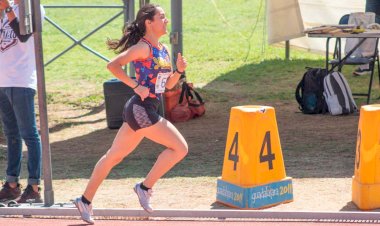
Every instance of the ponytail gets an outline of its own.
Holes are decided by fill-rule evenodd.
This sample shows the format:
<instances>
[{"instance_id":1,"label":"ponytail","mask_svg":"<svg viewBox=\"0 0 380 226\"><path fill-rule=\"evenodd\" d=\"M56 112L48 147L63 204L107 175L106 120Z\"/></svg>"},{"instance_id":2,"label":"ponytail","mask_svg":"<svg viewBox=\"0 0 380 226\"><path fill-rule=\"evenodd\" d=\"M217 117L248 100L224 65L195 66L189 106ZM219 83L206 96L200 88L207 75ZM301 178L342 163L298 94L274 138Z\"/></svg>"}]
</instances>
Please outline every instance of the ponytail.
<instances>
[{"instance_id":1,"label":"ponytail","mask_svg":"<svg viewBox=\"0 0 380 226\"><path fill-rule=\"evenodd\" d=\"M130 24L131 25L126 24L123 29L123 35L120 40L112 39L108 39L107 42L108 48L113 50L117 53L120 53L126 50L137 43L145 34L144 33L146 32L141 32L136 21L135 21Z\"/></svg>"},{"instance_id":2,"label":"ponytail","mask_svg":"<svg viewBox=\"0 0 380 226\"><path fill-rule=\"evenodd\" d=\"M145 20L152 20L156 12L156 8L159 5L146 4L137 12L136 20L129 24L125 24L123 31L123 35L120 40L114 39L107 39L107 43L108 49L114 50L115 53L119 53L123 52L132 46L138 43L140 39L144 36L146 31L145 24Z\"/></svg>"}]
</instances>

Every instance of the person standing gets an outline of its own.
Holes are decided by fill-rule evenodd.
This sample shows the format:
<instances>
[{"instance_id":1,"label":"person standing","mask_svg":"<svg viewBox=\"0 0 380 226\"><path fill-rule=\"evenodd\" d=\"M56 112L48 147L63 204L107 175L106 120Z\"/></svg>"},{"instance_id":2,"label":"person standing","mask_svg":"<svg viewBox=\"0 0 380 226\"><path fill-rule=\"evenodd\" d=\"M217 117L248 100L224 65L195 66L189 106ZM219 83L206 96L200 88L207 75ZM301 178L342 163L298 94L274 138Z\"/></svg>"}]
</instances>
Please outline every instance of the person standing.
<instances>
[{"instance_id":1,"label":"person standing","mask_svg":"<svg viewBox=\"0 0 380 226\"><path fill-rule=\"evenodd\" d=\"M19 0L15 0L11 5L9 0L0 0L0 13L1 17L0 26L0 115L3 127L4 134L7 141L7 158L6 181L3 185L0 191L0 200L15 200L21 203L32 201L38 203L42 202L39 185L41 176L41 142L36 123L36 116L34 108L34 99L36 92L37 83L34 44L34 40L32 35L21 35L19 28ZM22 194L19 182L20 177L22 153L22 139L25 142L28 153L28 184ZM42 19L44 15L44 11L42 10Z\"/></svg>"},{"instance_id":2,"label":"person standing","mask_svg":"<svg viewBox=\"0 0 380 226\"><path fill-rule=\"evenodd\" d=\"M108 47L120 54L108 63L107 67L113 75L133 89L136 94L127 101L123 111L123 123L115 138L111 147L103 157L97 162L83 195L75 199L74 203L80 212L82 219L91 224L95 223L92 217L92 201L98 188L114 166L119 163L134 150L144 137L167 147L160 155L143 182L137 183L133 189L136 194L143 209L150 213L154 210L149 202L154 184L177 163L187 155L188 146L184 138L172 124L157 113L162 95L166 88L170 89L175 86L188 65L186 60L179 52L176 63L176 69L173 73L168 50L159 40L161 36L167 34L167 28L168 20L163 9L159 5L146 4L137 13L136 20L124 28L122 38L118 40L108 40ZM130 62L134 64L136 72L136 81L126 75L122 67Z\"/></svg>"},{"instance_id":3,"label":"person standing","mask_svg":"<svg viewBox=\"0 0 380 226\"><path fill-rule=\"evenodd\" d=\"M372 12L376 14L375 18L375 22L380 24L380 1L378 0L366 0L365 11L366 12Z\"/></svg>"}]
</instances>

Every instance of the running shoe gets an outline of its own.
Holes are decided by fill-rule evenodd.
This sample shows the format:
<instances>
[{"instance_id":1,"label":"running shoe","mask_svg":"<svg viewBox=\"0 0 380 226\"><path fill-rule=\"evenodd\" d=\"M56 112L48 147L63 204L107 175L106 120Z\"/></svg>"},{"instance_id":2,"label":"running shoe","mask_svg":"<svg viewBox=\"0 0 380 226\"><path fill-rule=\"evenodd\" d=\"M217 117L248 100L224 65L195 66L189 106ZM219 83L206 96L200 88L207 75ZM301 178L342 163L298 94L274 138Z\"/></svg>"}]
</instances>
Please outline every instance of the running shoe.
<instances>
[{"instance_id":1,"label":"running shoe","mask_svg":"<svg viewBox=\"0 0 380 226\"><path fill-rule=\"evenodd\" d=\"M142 182L141 183L137 183L134 188L135 193L137 194L140 204L143 209L149 213L152 213L153 211L153 210L150 204L150 199L152 195L153 192L152 189L150 189L147 191L142 189L140 186Z\"/></svg>"},{"instance_id":2,"label":"running shoe","mask_svg":"<svg viewBox=\"0 0 380 226\"><path fill-rule=\"evenodd\" d=\"M94 220L92 216L93 214L92 207L91 203L90 205L83 203L81 197L79 197L75 199L74 202L75 205L79 211L81 215L82 220L90 224L94 224Z\"/></svg>"}]
</instances>

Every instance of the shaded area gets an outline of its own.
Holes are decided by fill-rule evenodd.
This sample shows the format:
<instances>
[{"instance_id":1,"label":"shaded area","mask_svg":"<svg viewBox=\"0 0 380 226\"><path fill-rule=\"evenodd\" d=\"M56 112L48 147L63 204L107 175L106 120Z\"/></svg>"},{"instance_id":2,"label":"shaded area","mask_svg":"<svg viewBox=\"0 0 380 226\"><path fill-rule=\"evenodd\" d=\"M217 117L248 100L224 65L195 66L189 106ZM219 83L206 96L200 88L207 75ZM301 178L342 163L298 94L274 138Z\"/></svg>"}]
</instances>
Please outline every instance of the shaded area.
<instances>
[{"instance_id":1,"label":"shaded area","mask_svg":"<svg viewBox=\"0 0 380 226\"><path fill-rule=\"evenodd\" d=\"M342 207L341 211L357 211L361 209L357 209L359 208L351 201L352 202L348 202L344 207ZM371 212L380 212L380 208L376 209L370 210L366 210L364 211Z\"/></svg>"},{"instance_id":2,"label":"shaded area","mask_svg":"<svg viewBox=\"0 0 380 226\"><path fill-rule=\"evenodd\" d=\"M105 119L99 119L97 120L86 121L74 122L66 122L55 125L51 128L49 130L50 133L58 132L62 130L67 128L76 126L80 125L93 124L107 120Z\"/></svg>"},{"instance_id":3,"label":"shaded area","mask_svg":"<svg viewBox=\"0 0 380 226\"><path fill-rule=\"evenodd\" d=\"M221 127L210 128L206 122L210 116L197 119L189 122L176 124L178 128L189 142L190 151L188 156L171 171L165 177L188 177L207 176L212 175L216 176L220 174L222 165L220 163L224 153L224 138L226 130L219 131ZM94 166L99 159L110 147L117 132L116 130L102 129L83 136L63 141L51 143L53 172L54 179L77 178L88 178L90 175ZM108 178L113 179L117 179L131 177L144 177L149 171L157 157L164 148L160 145L153 143L145 138L135 151L131 154L121 163L114 168ZM205 139L205 131L215 134L214 138L209 137Z\"/></svg>"},{"instance_id":4,"label":"shaded area","mask_svg":"<svg viewBox=\"0 0 380 226\"><path fill-rule=\"evenodd\" d=\"M253 104L274 106L276 110L277 120L286 168L288 175L296 178L329 177L351 177L353 173L358 116L356 115L334 117L329 115L305 115L300 113L293 97L296 85L303 74L305 65L316 67L324 63L320 61L304 60L287 61L274 60L263 62L259 64L249 64L221 76L199 90L206 100L207 111L205 116L198 119L176 125L188 141L190 149L189 155L164 177L197 177L206 176L217 177L221 175L228 126L229 114L231 106ZM110 146L117 131L105 129L93 132L84 136L52 144L52 149L57 153L53 155L53 162L55 178L81 178L88 178L94 165ZM163 147L145 139L138 148L111 172L109 178L143 177L147 174ZM242 82L234 82L234 78L238 74ZM64 153L64 158L59 157L60 153ZM81 153L73 151L73 147ZM77 169L79 164L81 169Z\"/></svg>"},{"instance_id":5,"label":"shaded area","mask_svg":"<svg viewBox=\"0 0 380 226\"><path fill-rule=\"evenodd\" d=\"M359 115L344 116L316 115L305 115L300 112L294 97L295 88L305 72L305 66L314 67L320 67L324 65L324 61L316 60L293 60L289 61L279 60L269 60L256 64L248 64L221 76L204 87L207 93L215 96L221 102L225 101L227 105L267 105L275 107L278 126L287 174L296 178L333 177L351 177L354 170L354 165L356 137ZM363 91L367 88L369 76L358 77L351 76L352 68L346 66L344 72L353 92ZM365 103L365 98L355 99L358 105ZM379 95L378 87L374 87L373 95ZM235 82L235 77L239 75L239 81Z\"/></svg>"},{"instance_id":6,"label":"shaded area","mask_svg":"<svg viewBox=\"0 0 380 226\"><path fill-rule=\"evenodd\" d=\"M2 123L0 123L0 144L5 144L6 142L3 132Z\"/></svg>"},{"instance_id":7,"label":"shaded area","mask_svg":"<svg viewBox=\"0 0 380 226\"><path fill-rule=\"evenodd\" d=\"M100 113L101 111L105 110L105 102L102 103L98 106L92 108L91 111L82 115L73 117L67 117L64 119L76 119L84 117L89 116Z\"/></svg>"},{"instance_id":8,"label":"shaded area","mask_svg":"<svg viewBox=\"0 0 380 226\"><path fill-rule=\"evenodd\" d=\"M354 164L356 137L359 115L341 116L319 115L305 115L300 112L294 98L294 91L296 86L303 74L305 65L315 67L323 65L323 61L301 60L286 61L280 60L263 61L258 64L248 64L226 74L222 75L199 90L206 101L206 113L203 117L184 123L175 124L183 134L188 142L190 149L188 156L164 177L199 177L206 176L217 177L221 175L227 133L230 107L240 105L264 105L275 106L278 126L286 169L288 175L295 178L344 178L351 177L354 171ZM53 172L53 179L80 178L89 178L92 170L97 161L109 148L115 136L117 131L106 129L105 121L103 129L94 131L82 136L51 143ZM163 147L145 139L140 146L111 172L109 178L143 177L147 174ZM80 122L63 122L53 127L49 130L54 133L70 126L74 134L76 125L90 125L106 120L100 119ZM367 77L354 78L347 76L348 80L355 83L353 90L366 87ZM79 118L93 114L104 108L101 104L90 112L74 118ZM5 161L0 159L0 166L5 167ZM240 76L239 82L235 82L236 75Z\"/></svg>"},{"instance_id":9,"label":"shaded area","mask_svg":"<svg viewBox=\"0 0 380 226\"><path fill-rule=\"evenodd\" d=\"M230 209L232 208L225 205L222 205L224 204L217 202L215 202L211 204L211 209Z\"/></svg>"}]
</instances>

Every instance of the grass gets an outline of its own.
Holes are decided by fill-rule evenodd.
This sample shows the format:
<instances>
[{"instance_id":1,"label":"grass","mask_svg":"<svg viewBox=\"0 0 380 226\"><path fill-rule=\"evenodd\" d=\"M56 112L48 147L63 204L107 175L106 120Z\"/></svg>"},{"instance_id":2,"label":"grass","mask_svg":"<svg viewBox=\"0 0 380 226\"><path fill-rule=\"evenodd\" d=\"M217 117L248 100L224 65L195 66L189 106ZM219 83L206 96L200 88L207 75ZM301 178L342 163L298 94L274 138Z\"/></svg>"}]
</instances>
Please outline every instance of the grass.
<instances>
[{"instance_id":1,"label":"grass","mask_svg":"<svg viewBox=\"0 0 380 226\"><path fill-rule=\"evenodd\" d=\"M187 71L187 79L200 86L205 86L223 81L238 84L248 94L258 94L259 100L285 99L289 100L293 99L293 88L302 75L306 66L322 67L325 56L305 51L291 49L291 61L284 61L284 48L280 46L268 46L263 36L264 18L261 0L240 0L233 3L225 0L213 1L196 0L183 2L183 26L184 54L190 62ZM102 101L102 83L113 76L105 69L105 62L78 46L45 68L48 95L57 102L66 103L78 103L85 106L94 106ZM117 13L120 9L47 9L47 16L56 22L78 39L84 36L90 31L107 19ZM107 38L120 38L122 23L122 17L119 18L84 41L87 45L108 58L112 58L114 54L106 48L105 42ZM43 34L45 62L49 60L73 43L51 25L45 21ZM359 87L365 87L367 80L360 78L350 79L352 83L359 83L353 87L354 92ZM163 6L170 20L169 1L156 1ZM64 1L67 5L71 4L76 5L88 4L88 1ZM59 4L55 1L44 0L43 4L48 5ZM273 84L275 92L262 92ZM120 5L120 1L108 1L107 5ZM104 5L103 1L91 1L91 5ZM169 45L168 36L164 36L161 41ZM80 18L97 18L93 20L84 20ZM66 93L68 89L72 90L71 94ZM347 69L349 75L351 69Z\"/></svg>"},{"instance_id":2,"label":"grass","mask_svg":"<svg viewBox=\"0 0 380 226\"><path fill-rule=\"evenodd\" d=\"M208 84L224 75L228 75L236 82L248 82L252 73L250 65L255 68L254 74L260 75L267 74L267 67L256 67L264 61L283 59L284 49L264 44L263 35L263 6L259 15L258 10L261 1L249 1L243 0L237 1L232 4L228 1L215 1L215 5L210 1L197 0L197 1L183 1L184 54L190 62L187 72L187 79L197 84ZM105 62L77 46L50 65L45 68L49 94L55 96L60 96L55 100L75 102L87 95L101 95L100 90L104 81L112 77L105 67ZM76 9L74 14L72 9L47 9L47 16L58 23L78 39L82 37L98 25L119 11L114 9L105 10L93 9ZM105 42L106 38L120 38L122 23L122 17L119 18L83 42L109 59L115 55L106 49ZM45 20L43 32L45 61L47 61L73 43ZM322 60L320 56L300 51L295 51L291 53L293 59L304 58ZM79 94L66 96L64 91L68 89L73 90L88 90ZM169 1L156 1L163 6L170 18ZM79 5L88 3L88 1L65 1L65 4L74 4ZM110 5L119 5L121 1L108 1ZM58 4L47 0L41 2L47 5ZM169 44L168 36L162 37L162 42ZM84 21L80 18L96 18L96 20ZM102 1L95 1L90 4L103 4ZM198 6L193 10L192 5Z\"/></svg>"},{"instance_id":3,"label":"grass","mask_svg":"<svg viewBox=\"0 0 380 226\"><path fill-rule=\"evenodd\" d=\"M297 49L291 49L291 60L285 60L285 49L280 45L267 45L265 39L263 5L260 9L262 0L193 0L183 2L183 55L188 59L187 79L199 87L207 102L209 112L220 112L224 120L222 128L216 131L212 140L204 141L197 133L197 127L190 123L177 125L185 136L196 141L189 146L195 151L173 171L166 175L170 184L187 179L187 183L191 183L192 178L204 178L211 183L220 175L228 120L228 109L238 103L264 103L268 105L275 103L287 103L294 102L294 91L305 70L305 66L316 67L324 67L324 55ZM53 176L58 186L63 186L67 183L82 187L89 176L95 163L107 149L116 133L105 128L103 86L104 81L114 77L105 69L106 62L77 46L49 65L45 68L53 169ZM79 39L119 11L115 9L47 9L46 15ZM120 181L126 177L140 179L147 173L162 147L156 144L153 149L150 142L144 141L139 150L150 150L144 152L138 151L113 170L109 178ZM120 38L123 21L120 17L83 42L109 59L115 55L105 47L106 38ZM73 43L45 20L43 36L45 63ZM349 76L353 68L345 67L343 72L351 85L353 92L362 92L366 90L368 77L355 77ZM103 0L65 0L65 5L105 5ZM295 152L302 153L307 144L295 142L287 145ZM170 0L158 0L157 3L163 6L170 19ZM43 5L63 5L55 0L41 0ZM121 1L109 0L106 5L120 5ZM0 168L5 168L6 163L4 158L0 158ZM161 41L169 46L169 39L166 35ZM216 113L206 120L212 121ZM357 101L361 104L365 102L363 98ZM25 179L25 166L22 174ZM380 91L375 87L373 93ZM70 198L62 195L63 200ZM79 185L76 180L82 181Z\"/></svg>"}]
</instances>

